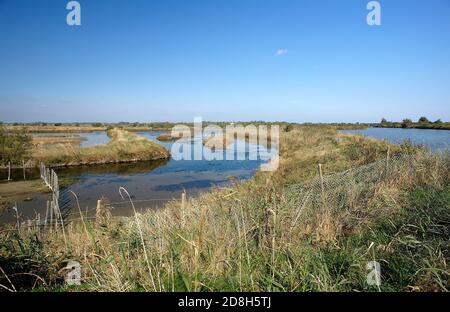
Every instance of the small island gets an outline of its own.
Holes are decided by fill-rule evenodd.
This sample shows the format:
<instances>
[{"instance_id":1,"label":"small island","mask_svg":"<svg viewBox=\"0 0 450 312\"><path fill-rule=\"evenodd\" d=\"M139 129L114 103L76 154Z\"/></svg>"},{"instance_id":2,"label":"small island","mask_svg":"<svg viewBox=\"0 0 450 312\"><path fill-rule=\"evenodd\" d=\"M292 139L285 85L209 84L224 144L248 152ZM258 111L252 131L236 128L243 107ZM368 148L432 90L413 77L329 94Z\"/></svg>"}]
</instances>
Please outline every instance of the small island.
<instances>
[{"instance_id":1,"label":"small island","mask_svg":"<svg viewBox=\"0 0 450 312\"><path fill-rule=\"evenodd\" d=\"M170 152L163 146L149 140L143 136L118 128L111 128L106 132L110 140L107 144L88 147L80 147L75 144L65 136L52 136L51 139L52 144L40 144L44 141L50 141L50 138L41 137L37 140L30 137L26 128L19 130L12 130L1 127L2 136L10 139L11 143L15 146L14 150L16 154L12 155L3 154L8 161L1 161L1 166L21 167L38 167L40 163L44 163L46 166L57 167L106 164L115 163L121 163L165 159L170 157ZM76 137L73 141L77 142Z\"/></svg>"}]
</instances>

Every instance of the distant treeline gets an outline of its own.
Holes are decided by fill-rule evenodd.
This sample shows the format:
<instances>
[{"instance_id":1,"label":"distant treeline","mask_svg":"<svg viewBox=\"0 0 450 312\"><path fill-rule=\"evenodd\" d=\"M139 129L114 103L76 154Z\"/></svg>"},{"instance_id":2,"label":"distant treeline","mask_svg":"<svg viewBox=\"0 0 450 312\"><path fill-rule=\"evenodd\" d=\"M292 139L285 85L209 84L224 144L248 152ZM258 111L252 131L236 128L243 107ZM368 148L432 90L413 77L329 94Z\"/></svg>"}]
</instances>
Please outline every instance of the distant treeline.
<instances>
[{"instance_id":1,"label":"distant treeline","mask_svg":"<svg viewBox=\"0 0 450 312\"><path fill-rule=\"evenodd\" d=\"M194 122L167 122L120 122L112 123L90 122L71 122L63 123L59 122L53 123L42 122L22 123L5 123L6 128L13 130L18 130L24 127L30 132L57 132L96 131L103 131L118 128L130 131L138 131L157 130L170 131L176 125L184 125L193 128ZM310 122L300 123L280 121L276 121L270 122L258 120L252 121L210 121L206 120L201 123L203 127L211 125L219 126L224 129L230 125L239 125L246 126L251 125L258 126L262 125L269 126L278 125L281 132L288 132L299 126L311 126L330 127L337 130L366 129L373 124L359 123L314 123Z\"/></svg>"},{"instance_id":2,"label":"distant treeline","mask_svg":"<svg viewBox=\"0 0 450 312\"><path fill-rule=\"evenodd\" d=\"M388 128L406 128L429 129L450 130L450 122L444 122L440 119L433 122L428 119L427 117L421 117L415 122L410 119L405 119L401 122L397 122L387 121L384 117L379 124L375 124L371 126L377 127Z\"/></svg>"},{"instance_id":3,"label":"distant treeline","mask_svg":"<svg viewBox=\"0 0 450 312\"><path fill-rule=\"evenodd\" d=\"M312 123L308 122L304 123L295 123L276 121L278 122L254 121L237 121L233 122L229 121L203 121L203 126L216 125L224 128L232 123L242 125L278 125L283 129L288 131L294 127L299 125L310 126L312 125L331 126L337 129L363 129L369 127L396 128L438 129L450 130L450 122L444 122L440 119L432 121L425 117L421 117L416 121L409 119L405 119L400 122L393 121L389 121L383 118L380 123ZM132 131L134 127L136 131L144 129L165 130L171 129L174 125L181 124L191 127L195 126L193 122L122 122L112 123L90 122L50 123L43 122L25 123L10 123L5 125L17 127L25 126L44 127L54 127L53 131L61 127L61 132L64 127L89 127L98 128L98 130L104 130L116 127Z\"/></svg>"},{"instance_id":4,"label":"distant treeline","mask_svg":"<svg viewBox=\"0 0 450 312\"><path fill-rule=\"evenodd\" d=\"M106 128L110 127L135 128L142 128L167 129L171 128L175 125L180 124L192 127L194 126L194 122L120 122L112 123L90 122L73 122L63 123L59 122L53 123L42 122L22 123L15 122L13 123L6 123L4 125L18 127L24 126L43 127L89 127ZM247 125L277 125L284 127L298 125L303 125L307 126L312 125L322 125L340 127L349 127L364 128L369 126L369 124L357 123L313 123L309 122L303 123L288 122L282 121L273 121L271 122L263 121L213 121L203 120L203 126L211 125L213 124L222 127L232 124Z\"/></svg>"},{"instance_id":5,"label":"distant treeline","mask_svg":"<svg viewBox=\"0 0 450 312\"><path fill-rule=\"evenodd\" d=\"M59 122L53 123L43 122L21 123L16 122L12 123L8 123L7 125L12 126L31 126L40 127L38 126L47 127L95 127L102 128L110 126L125 127L153 127L151 126L158 127L167 127L173 125L173 123L167 122L142 123L138 122L124 122L112 123L90 122L73 122L63 123Z\"/></svg>"}]
</instances>

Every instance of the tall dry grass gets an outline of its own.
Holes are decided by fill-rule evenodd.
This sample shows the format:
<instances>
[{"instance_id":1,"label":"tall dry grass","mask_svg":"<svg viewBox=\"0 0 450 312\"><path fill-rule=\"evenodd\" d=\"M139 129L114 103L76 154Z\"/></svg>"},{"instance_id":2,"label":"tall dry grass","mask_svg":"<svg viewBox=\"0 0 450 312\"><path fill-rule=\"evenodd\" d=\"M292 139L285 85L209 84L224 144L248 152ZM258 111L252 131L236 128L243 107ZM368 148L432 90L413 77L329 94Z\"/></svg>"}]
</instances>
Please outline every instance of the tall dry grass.
<instances>
[{"instance_id":1,"label":"tall dry grass","mask_svg":"<svg viewBox=\"0 0 450 312\"><path fill-rule=\"evenodd\" d=\"M60 144L59 146L45 147L39 146L32 151L32 161L37 165L42 162L49 166L63 166L86 165L112 163L130 162L148 160L162 159L170 157L170 152L162 146L148 140L144 137L118 128L108 130L108 135L111 139L108 144L82 148L74 146L71 144Z\"/></svg>"},{"instance_id":2,"label":"tall dry grass","mask_svg":"<svg viewBox=\"0 0 450 312\"><path fill-rule=\"evenodd\" d=\"M66 232L69 248L67 252L59 234L40 233L37 238L40 248L28 247L35 232L20 237L14 232L1 233L1 249L9 260L0 263L13 284L19 289L20 284L8 273L31 268L13 266L20 262L20 250L26 250L30 259L48 262L48 270L35 272L46 284L36 280L34 286L49 290L60 285L62 276L58 276L55 266L61 256L79 261L83 269L83 289L95 291L183 291L327 291L378 290L366 284L366 263L374 257L383 264L386 279L380 290L446 290L448 279L448 226L449 194L448 189L450 163L448 155L440 156L423 151L391 146L392 156L391 167L383 166L388 144L349 136L337 135L332 128L314 127L299 127L281 136L281 168L275 173L259 172L252 180L242 183L233 182L230 188L217 188L196 198L190 198L181 210L181 202L173 201L162 210L137 213L132 217L113 220L100 230L91 222L73 223ZM322 162L325 172L325 192L318 191L316 165ZM328 177L328 173L339 172L356 166L364 168L352 174ZM419 225L424 229L412 235L410 231ZM381 159L376 167L369 164ZM4 277L0 283L9 287ZM430 228L437 234L429 236Z\"/></svg>"}]
</instances>

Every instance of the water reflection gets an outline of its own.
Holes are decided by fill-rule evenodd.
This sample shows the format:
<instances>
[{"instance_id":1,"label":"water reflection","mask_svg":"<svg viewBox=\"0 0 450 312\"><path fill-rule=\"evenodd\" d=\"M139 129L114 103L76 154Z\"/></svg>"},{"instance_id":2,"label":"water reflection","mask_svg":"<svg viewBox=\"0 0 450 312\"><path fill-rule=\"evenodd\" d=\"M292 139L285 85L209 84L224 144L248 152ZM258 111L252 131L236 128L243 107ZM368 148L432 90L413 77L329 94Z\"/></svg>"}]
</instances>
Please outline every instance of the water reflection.
<instances>
[{"instance_id":1,"label":"water reflection","mask_svg":"<svg viewBox=\"0 0 450 312\"><path fill-rule=\"evenodd\" d=\"M81 208L89 214L94 215L97 200L102 196L107 197L111 203L114 215L130 215L132 211L129 202L122 199L119 194L119 187L125 187L131 195L137 208L141 210L162 207L167 201L180 198L182 189L186 190L189 196L194 196L214 186L228 185L231 177L237 180L243 180L252 177L264 161L260 159L254 160L249 160L249 154L264 148L253 144L246 144L245 150L223 150L224 160L186 160L176 161L172 159L155 161L61 168L54 168L63 184L61 188L61 201L68 203L66 208L76 215L78 210L73 199L68 191L74 191L78 196ZM33 217L37 214L44 215L49 194L35 194L31 201L18 203L19 211L26 217ZM153 141L164 131L138 132ZM13 212L9 211L0 218L0 222L14 222L15 216ZM39 172L35 170L27 170L27 178L39 178ZM21 179L22 170L13 170L13 179ZM193 151L197 143L202 144L201 138L197 137L191 142ZM157 142L170 149L173 142ZM227 153L230 157L234 161L226 160Z\"/></svg>"}]
</instances>

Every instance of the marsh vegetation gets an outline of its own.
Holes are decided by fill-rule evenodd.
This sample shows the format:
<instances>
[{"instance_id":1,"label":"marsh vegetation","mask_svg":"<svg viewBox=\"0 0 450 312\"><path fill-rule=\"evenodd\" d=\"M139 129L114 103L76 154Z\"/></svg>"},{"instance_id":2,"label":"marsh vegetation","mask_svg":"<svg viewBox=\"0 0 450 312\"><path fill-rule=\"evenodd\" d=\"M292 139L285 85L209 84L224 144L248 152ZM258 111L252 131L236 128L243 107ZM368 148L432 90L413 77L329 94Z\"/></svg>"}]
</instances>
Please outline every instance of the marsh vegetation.
<instances>
[{"instance_id":1,"label":"marsh vegetation","mask_svg":"<svg viewBox=\"0 0 450 312\"><path fill-rule=\"evenodd\" d=\"M162 159L170 157L170 152L162 146L148 140L144 137L121 129L114 128L107 131L111 140L105 145L100 145L89 147L78 147L71 144L60 144L47 147L43 146L39 146L33 149L32 154L32 161L35 165L42 162L49 166L55 167L62 166L91 165L95 164L118 163Z\"/></svg>"},{"instance_id":2,"label":"marsh vegetation","mask_svg":"<svg viewBox=\"0 0 450 312\"><path fill-rule=\"evenodd\" d=\"M336 127L296 126L288 132L282 132L280 169L273 173L258 172L253 179L243 182L236 182L230 187L219 187L197 197L168 203L164 209L135 214L126 218L109 217L99 222L83 219L66 225L66 244L61 232L42 231L39 227L19 230L12 226L0 232L0 265L4 271L0 284L9 289L69 290L63 285L62 259L74 259L82 264L83 285L77 290L141 291L215 291L350 291L354 290L447 291L449 286L450 163L449 154L432 154L407 144L400 146L361 137L336 133ZM380 261L382 270L382 284L379 288L366 283L366 263L372 260ZM317 163L322 163L324 177L322 189L317 181ZM124 194L133 208L134 202Z\"/></svg>"}]
</instances>

